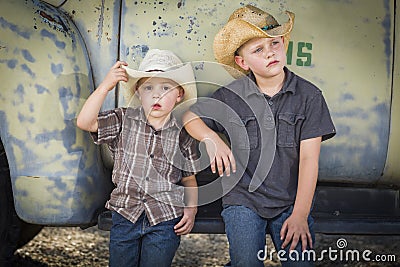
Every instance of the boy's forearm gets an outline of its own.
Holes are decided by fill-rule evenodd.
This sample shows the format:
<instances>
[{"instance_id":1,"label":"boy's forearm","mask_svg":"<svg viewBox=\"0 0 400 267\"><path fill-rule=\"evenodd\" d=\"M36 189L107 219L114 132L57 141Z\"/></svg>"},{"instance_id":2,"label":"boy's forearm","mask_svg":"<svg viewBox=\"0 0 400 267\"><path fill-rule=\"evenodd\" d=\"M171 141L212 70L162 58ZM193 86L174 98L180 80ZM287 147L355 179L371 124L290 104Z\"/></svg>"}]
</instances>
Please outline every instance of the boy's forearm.
<instances>
[{"instance_id":1,"label":"boy's forearm","mask_svg":"<svg viewBox=\"0 0 400 267\"><path fill-rule=\"evenodd\" d=\"M77 118L77 126L82 129L88 131L92 132L96 132L98 128L97 120L98 114L105 99L108 93L107 89L100 87L95 90L89 97L86 101L81 110Z\"/></svg>"},{"instance_id":2,"label":"boy's forearm","mask_svg":"<svg viewBox=\"0 0 400 267\"><path fill-rule=\"evenodd\" d=\"M188 207L197 207L198 203L198 189L196 179L194 175L190 176L183 178L181 182L185 188L185 205Z\"/></svg>"},{"instance_id":3,"label":"boy's forearm","mask_svg":"<svg viewBox=\"0 0 400 267\"><path fill-rule=\"evenodd\" d=\"M307 218L310 212L313 199L316 187L318 176L318 160L320 152L320 138L316 138L315 140L311 140L300 148L301 152L300 158L299 171L298 187L297 192L293 213L301 216Z\"/></svg>"},{"instance_id":4,"label":"boy's forearm","mask_svg":"<svg viewBox=\"0 0 400 267\"><path fill-rule=\"evenodd\" d=\"M184 126L188 133L194 138L199 141L203 141L207 139L213 139L219 136L203 122L201 118L194 113L190 111L188 111L183 115L183 120Z\"/></svg>"}]
</instances>

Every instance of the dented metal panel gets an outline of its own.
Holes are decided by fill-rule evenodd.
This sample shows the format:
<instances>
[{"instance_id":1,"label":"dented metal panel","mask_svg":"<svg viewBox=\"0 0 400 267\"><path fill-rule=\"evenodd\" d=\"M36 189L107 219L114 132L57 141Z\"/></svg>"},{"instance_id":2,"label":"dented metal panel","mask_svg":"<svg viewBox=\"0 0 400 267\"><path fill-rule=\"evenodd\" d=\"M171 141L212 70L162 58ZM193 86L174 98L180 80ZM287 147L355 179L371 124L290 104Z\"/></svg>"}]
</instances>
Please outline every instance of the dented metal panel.
<instances>
[{"instance_id":1,"label":"dented metal panel","mask_svg":"<svg viewBox=\"0 0 400 267\"><path fill-rule=\"evenodd\" d=\"M110 68L115 63L118 58L119 40L119 28L121 1L117 0L89 1L69 0L61 7L62 12L66 12L78 29L83 38L85 44L87 48L91 67L93 74L95 87L97 87L106 75ZM117 90L109 94L102 108L105 110L110 109L115 107Z\"/></svg>"},{"instance_id":2,"label":"dented metal panel","mask_svg":"<svg viewBox=\"0 0 400 267\"><path fill-rule=\"evenodd\" d=\"M105 201L109 187L97 148L91 141L89 135L76 127L74 118L93 88L92 74L84 44L76 28L70 20L56 8L38 1L8 1L2 0L0 12L0 71L1 75L0 94L0 131L9 163L16 211L21 218L29 222L41 224L60 224L67 225L91 223L96 211Z\"/></svg>"}]
</instances>

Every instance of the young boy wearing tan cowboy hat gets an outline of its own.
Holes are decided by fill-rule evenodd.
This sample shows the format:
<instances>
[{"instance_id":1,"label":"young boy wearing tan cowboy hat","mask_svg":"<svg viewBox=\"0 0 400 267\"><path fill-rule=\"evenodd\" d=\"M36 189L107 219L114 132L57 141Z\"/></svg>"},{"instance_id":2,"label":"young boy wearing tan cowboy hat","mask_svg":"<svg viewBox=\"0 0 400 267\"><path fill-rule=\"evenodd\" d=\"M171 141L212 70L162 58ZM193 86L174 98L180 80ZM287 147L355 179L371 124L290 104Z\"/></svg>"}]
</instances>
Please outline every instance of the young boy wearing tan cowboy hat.
<instances>
[{"instance_id":1,"label":"young boy wearing tan cowboy hat","mask_svg":"<svg viewBox=\"0 0 400 267\"><path fill-rule=\"evenodd\" d=\"M237 181L231 190L224 192L222 214L229 243L231 266L264 266L262 261L271 256L272 248L265 249L265 236L269 232L275 246L275 253L281 260L283 266L313 265L311 260L306 257L302 261L302 251L313 248L314 237L313 228L313 220L310 215L318 174L318 161L321 142L335 136L335 129L322 93L317 87L289 70L286 66L286 52L294 20L294 14L287 11L288 19L287 23L279 24L269 13L249 5L234 11L226 24L216 35L214 41L214 54L218 62L222 64L236 80L214 92L212 100L197 101L184 116L185 126L190 135L199 140L204 140L211 160L211 169L223 176L222 184ZM215 132L222 132L230 141L229 148ZM240 122L230 115L229 109L238 115ZM218 121L213 120L213 114L218 112ZM220 103L213 107L210 102Z\"/></svg>"},{"instance_id":2,"label":"young boy wearing tan cowboy hat","mask_svg":"<svg viewBox=\"0 0 400 267\"><path fill-rule=\"evenodd\" d=\"M190 64L184 64L172 51L153 49L148 51L137 70L130 69L125 62L119 61L112 67L103 81L86 101L77 119L78 127L91 133L96 144L107 144L112 152L114 160L112 179L115 186L105 207L112 211L112 227L110 233L110 266L170 266L180 242L180 236L189 233L193 227L197 208L197 185L194 174L196 169L197 151L196 141L189 136L175 117L171 113L175 105L195 98L197 94L193 71ZM118 82L122 82L129 95L137 97L141 104L137 107L117 108L113 110L99 112L108 93L115 87ZM176 184L181 183L185 188L185 195L182 187Z\"/></svg>"}]
</instances>

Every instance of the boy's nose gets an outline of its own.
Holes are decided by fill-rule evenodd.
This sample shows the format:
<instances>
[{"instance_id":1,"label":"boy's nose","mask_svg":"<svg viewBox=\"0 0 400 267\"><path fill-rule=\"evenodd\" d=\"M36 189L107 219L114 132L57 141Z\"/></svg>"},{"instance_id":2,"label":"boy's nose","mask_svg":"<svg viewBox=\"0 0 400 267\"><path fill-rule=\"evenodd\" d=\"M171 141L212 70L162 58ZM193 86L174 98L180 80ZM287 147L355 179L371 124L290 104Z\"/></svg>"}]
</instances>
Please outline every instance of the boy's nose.
<instances>
[{"instance_id":1,"label":"boy's nose","mask_svg":"<svg viewBox=\"0 0 400 267\"><path fill-rule=\"evenodd\" d=\"M270 58L274 56L275 55L275 51L271 49L269 51L268 49L265 56L267 57L265 58Z\"/></svg>"},{"instance_id":2,"label":"boy's nose","mask_svg":"<svg viewBox=\"0 0 400 267\"><path fill-rule=\"evenodd\" d=\"M164 92L161 90L154 90L153 94L153 98L160 98L163 96Z\"/></svg>"}]
</instances>

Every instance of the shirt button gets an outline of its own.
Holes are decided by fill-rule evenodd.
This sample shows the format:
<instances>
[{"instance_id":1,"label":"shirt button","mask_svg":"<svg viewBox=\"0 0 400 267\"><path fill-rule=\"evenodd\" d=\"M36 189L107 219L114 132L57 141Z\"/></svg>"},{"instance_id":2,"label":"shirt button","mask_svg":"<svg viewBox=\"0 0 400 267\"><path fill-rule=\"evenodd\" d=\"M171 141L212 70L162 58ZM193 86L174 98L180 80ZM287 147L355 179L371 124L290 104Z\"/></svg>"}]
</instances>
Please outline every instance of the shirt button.
<instances>
[{"instance_id":1,"label":"shirt button","mask_svg":"<svg viewBox=\"0 0 400 267\"><path fill-rule=\"evenodd\" d=\"M268 103L271 107L273 104L273 102L272 101L268 101Z\"/></svg>"},{"instance_id":2,"label":"shirt button","mask_svg":"<svg viewBox=\"0 0 400 267\"><path fill-rule=\"evenodd\" d=\"M154 154L150 154L150 158L154 158Z\"/></svg>"},{"instance_id":3,"label":"shirt button","mask_svg":"<svg viewBox=\"0 0 400 267\"><path fill-rule=\"evenodd\" d=\"M145 180L148 181L149 181L149 177L146 177Z\"/></svg>"},{"instance_id":4,"label":"shirt button","mask_svg":"<svg viewBox=\"0 0 400 267\"><path fill-rule=\"evenodd\" d=\"M159 131L155 131L154 134L154 135L158 135L159 133Z\"/></svg>"},{"instance_id":5,"label":"shirt button","mask_svg":"<svg viewBox=\"0 0 400 267\"><path fill-rule=\"evenodd\" d=\"M272 117L267 117L267 121L272 121Z\"/></svg>"},{"instance_id":6,"label":"shirt button","mask_svg":"<svg viewBox=\"0 0 400 267\"><path fill-rule=\"evenodd\" d=\"M148 201L146 199L142 199L142 202L145 203Z\"/></svg>"}]
</instances>

